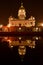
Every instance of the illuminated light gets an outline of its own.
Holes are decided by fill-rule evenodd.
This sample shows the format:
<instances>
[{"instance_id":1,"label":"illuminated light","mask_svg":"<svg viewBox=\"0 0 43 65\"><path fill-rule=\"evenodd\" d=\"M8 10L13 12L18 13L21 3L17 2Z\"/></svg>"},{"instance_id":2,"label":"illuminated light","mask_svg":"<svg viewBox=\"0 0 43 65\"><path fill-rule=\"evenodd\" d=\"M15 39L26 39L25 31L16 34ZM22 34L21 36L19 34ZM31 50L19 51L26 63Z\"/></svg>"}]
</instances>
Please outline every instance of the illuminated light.
<instances>
[{"instance_id":1,"label":"illuminated light","mask_svg":"<svg viewBox=\"0 0 43 65\"><path fill-rule=\"evenodd\" d=\"M36 26L35 31L38 31L39 28L37 27Z\"/></svg>"},{"instance_id":2,"label":"illuminated light","mask_svg":"<svg viewBox=\"0 0 43 65\"><path fill-rule=\"evenodd\" d=\"M35 19L33 16L33 21Z\"/></svg>"},{"instance_id":3,"label":"illuminated light","mask_svg":"<svg viewBox=\"0 0 43 65\"><path fill-rule=\"evenodd\" d=\"M19 40L21 40L21 37L19 37Z\"/></svg>"},{"instance_id":4,"label":"illuminated light","mask_svg":"<svg viewBox=\"0 0 43 65\"><path fill-rule=\"evenodd\" d=\"M30 44L31 40L27 40L26 40L28 44L29 42Z\"/></svg>"},{"instance_id":5,"label":"illuminated light","mask_svg":"<svg viewBox=\"0 0 43 65\"><path fill-rule=\"evenodd\" d=\"M21 27L18 29L21 30Z\"/></svg>"},{"instance_id":6,"label":"illuminated light","mask_svg":"<svg viewBox=\"0 0 43 65\"><path fill-rule=\"evenodd\" d=\"M20 46L20 48L24 48L24 46Z\"/></svg>"},{"instance_id":7,"label":"illuminated light","mask_svg":"<svg viewBox=\"0 0 43 65\"><path fill-rule=\"evenodd\" d=\"M29 45L30 48L35 48L35 45Z\"/></svg>"},{"instance_id":8,"label":"illuminated light","mask_svg":"<svg viewBox=\"0 0 43 65\"><path fill-rule=\"evenodd\" d=\"M35 46L32 47L35 48Z\"/></svg>"},{"instance_id":9,"label":"illuminated light","mask_svg":"<svg viewBox=\"0 0 43 65\"><path fill-rule=\"evenodd\" d=\"M13 46L10 47L13 48Z\"/></svg>"},{"instance_id":10,"label":"illuminated light","mask_svg":"<svg viewBox=\"0 0 43 65\"><path fill-rule=\"evenodd\" d=\"M25 55L25 53L24 49L19 49L19 55Z\"/></svg>"},{"instance_id":11,"label":"illuminated light","mask_svg":"<svg viewBox=\"0 0 43 65\"><path fill-rule=\"evenodd\" d=\"M38 27L35 29L38 30Z\"/></svg>"},{"instance_id":12,"label":"illuminated light","mask_svg":"<svg viewBox=\"0 0 43 65\"><path fill-rule=\"evenodd\" d=\"M32 48L34 47L30 46L28 47Z\"/></svg>"},{"instance_id":13,"label":"illuminated light","mask_svg":"<svg viewBox=\"0 0 43 65\"><path fill-rule=\"evenodd\" d=\"M25 55L26 54L26 50L25 46L19 46L18 51L19 55Z\"/></svg>"},{"instance_id":14,"label":"illuminated light","mask_svg":"<svg viewBox=\"0 0 43 65\"><path fill-rule=\"evenodd\" d=\"M11 25L12 24L8 24L7 27L10 27Z\"/></svg>"},{"instance_id":15,"label":"illuminated light","mask_svg":"<svg viewBox=\"0 0 43 65\"><path fill-rule=\"evenodd\" d=\"M0 28L4 27L2 26L4 25L0 25Z\"/></svg>"},{"instance_id":16,"label":"illuminated light","mask_svg":"<svg viewBox=\"0 0 43 65\"><path fill-rule=\"evenodd\" d=\"M9 37L5 37L3 38L7 40L8 38Z\"/></svg>"},{"instance_id":17,"label":"illuminated light","mask_svg":"<svg viewBox=\"0 0 43 65\"><path fill-rule=\"evenodd\" d=\"M19 10L19 14L24 14L25 12L25 10Z\"/></svg>"},{"instance_id":18,"label":"illuminated light","mask_svg":"<svg viewBox=\"0 0 43 65\"><path fill-rule=\"evenodd\" d=\"M33 45L32 45L34 49L35 47L35 41L33 41Z\"/></svg>"},{"instance_id":19,"label":"illuminated light","mask_svg":"<svg viewBox=\"0 0 43 65\"><path fill-rule=\"evenodd\" d=\"M11 17L10 15L9 20L12 21L13 19L12 15Z\"/></svg>"},{"instance_id":20,"label":"illuminated light","mask_svg":"<svg viewBox=\"0 0 43 65\"><path fill-rule=\"evenodd\" d=\"M35 48L35 46L33 45L28 46L31 48Z\"/></svg>"},{"instance_id":21,"label":"illuminated light","mask_svg":"<svg viewBox=\"0 0 43 65\"><path fill-rule=\"evenodd\" d=\"M22 10L19 10L19 14L21 11Z\"/></svg>"},{"instance_id":22,"label":"illuminated light","mask_svg":"<svg viewBox=\"0 0 43 65\"><path fill-rule=\"evenodd\" d=\"M13 18L9 18L12 20L13 20Z\"/></svg>"},{"instance_id":23,"label":"illuminated light","mask_svg":"<svg viewBox=\"0 0 43 65\"><path fill-rule=\"evenodd\" d=\"M38 37L36 37L36 40L38 40Z\"/></svg>"},{"instance_id":24,"label":"illuminated light","mask_svg":"<svg viewBox=\"0 0 43 65\"><path fill-rule=\"evenodd\" d=\"M35 45L30 45L32 46L28 46L31 48L35 48Z\"/></svg>"},{"instance_id":25,"label":"illuminated light","mask_svg":"<svg viewBox=\"0 0 43 65\"><path fill-rule=\"evenodd\" d=\"M29 44L30 49L31 48L35 48L35 41L32 42L32 40Z\"/></svg>"},{"instance_id":26,"label":"illuminated light","mask_svg":"<svg viewBox=\"0 0 43 65\"><path fill-rule=\"evenodd\" d=\"M6 40L10 43L13 41L10 40Z\"/></svg>"},{"instance_id":27,"label":"illuminated light","mask_svg":"<svg viewBox=\"0 0 43 65\"><path fill-rule=\"evenodd\" d=\"M25 10L22 11L25 12Z\"/></svg>"},{"instance_id":28,"label":"illuminated light","mask_svg":"<svg viewBox=\"0 0 43 65\"><path fill-rule=\"evenodd\" d=\"M43 28L43 23L41 25Z\"/></svg>"},{"instance_id":29,"label":"illuminated light","mask_svg":"<svg viewBox=\"0 0 43 65\"><path fill-rule=\"evenodd\" d=\"M33 37L34 40L42 39L40 37Z\"/></svg>"}]
</instances>

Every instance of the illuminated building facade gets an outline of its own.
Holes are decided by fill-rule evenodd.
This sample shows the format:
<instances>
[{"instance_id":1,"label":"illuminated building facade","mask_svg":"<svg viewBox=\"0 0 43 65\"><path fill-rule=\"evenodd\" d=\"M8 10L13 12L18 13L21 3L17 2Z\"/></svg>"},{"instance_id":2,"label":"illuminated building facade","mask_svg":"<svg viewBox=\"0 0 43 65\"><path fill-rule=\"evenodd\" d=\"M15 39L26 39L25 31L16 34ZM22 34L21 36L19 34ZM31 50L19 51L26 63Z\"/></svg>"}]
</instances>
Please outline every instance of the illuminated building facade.
<instances>
[{"instance_id":1,"label":"illuminated building facade","mask_svg":"<svg viewBox=\"0 0 43 65\"><path fill-rule=\"evenodd\" d=\"M8 18L8 24L5 26L0 25L0 29L1 31L5 32L9 32L20 31L24 31L25 30L26 32L28 28L33 27L35 26L35 18L32 16L29 17L31 18L26 19L26 11L23 5L23 3L21 3L21 6L18 11L18 19L11 16ZM2 27L2 30L1 29ZM31 28L31 29L32 29L33 28ZM29 31L29 30L28 29L28 31Z\"/></svg>"},{"instance_id":2,"label":"illuminated building facade","mask_svg":"<svg viewBox=\"0 0 43 65\"><path fill-rule=\"evenodd\" d=\"M21 27L19 26L24 27L28 27L26 28L33 26L35 26L35 19L32 15L30 18L26 19L25 20L26 16L26 13L25 8L24 8L22 3L21 2L21 6L18 11L18 19L14 18L15 17L10 16L8 22L7 27L10 27L11 31L10 29L11 32L13 28L11 27ZM21 28L18 29L21 30Z\"/></svg>"}]
</instances>

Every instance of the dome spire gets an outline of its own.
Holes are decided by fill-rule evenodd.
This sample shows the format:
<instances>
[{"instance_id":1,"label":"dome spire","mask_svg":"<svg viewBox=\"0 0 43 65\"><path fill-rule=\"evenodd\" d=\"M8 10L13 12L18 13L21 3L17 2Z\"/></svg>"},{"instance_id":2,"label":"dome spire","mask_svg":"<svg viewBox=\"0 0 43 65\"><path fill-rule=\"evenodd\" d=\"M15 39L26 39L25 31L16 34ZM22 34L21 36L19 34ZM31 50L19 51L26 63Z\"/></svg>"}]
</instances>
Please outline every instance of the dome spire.
<instances>
[{"instance_id":1,"label":"dome spire","mask_svg":"<svg viewBox=\"0 0 43 65\"><path fill-rule=\"evenodd\" d=\"M21 3L21 7L23 7L23 3Z\"/></svg>"},{"instance_id":2,"label":"dome spire","mask_svg":"<svg viewBox=\"0 0 43 65\"><path fill-rule=\"evenodd\" d=\"M25 9L23 5L23 3L21 3L21 5L18 11L18 15L19 19L25 19L26 15L26 13Z\"/></svg>"}]
</instances>

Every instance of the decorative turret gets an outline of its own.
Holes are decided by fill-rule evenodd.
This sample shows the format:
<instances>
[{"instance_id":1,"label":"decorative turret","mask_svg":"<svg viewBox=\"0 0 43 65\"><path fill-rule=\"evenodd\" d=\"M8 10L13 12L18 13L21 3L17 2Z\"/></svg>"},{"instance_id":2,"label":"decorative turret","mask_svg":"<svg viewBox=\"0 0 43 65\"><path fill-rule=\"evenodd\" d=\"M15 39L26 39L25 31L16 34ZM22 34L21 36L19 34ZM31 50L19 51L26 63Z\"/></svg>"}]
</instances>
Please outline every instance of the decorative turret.
<instances>
[{"instance_id":1,"label":"decorative turret","mask_svg":"<svg viewBox=\"0 0 43 65\"><path fill-rule=\"evenodd\" d=\"M9 18L9 22L13 21L14 19L11 15Z\"/></svg>"},{"instance_id":2,"label":"decorative turret","mask_svg":"<svg viewBox=\"0 0 43 65\"><path fill-rule=\"evenodd\" d=\"M26 12L24 6L23 8L23 3L21 3L21 6L18 11L18 15L19 19L22 19L20 20L25 19L26 15Z\"/></svg>"}]
</instances>

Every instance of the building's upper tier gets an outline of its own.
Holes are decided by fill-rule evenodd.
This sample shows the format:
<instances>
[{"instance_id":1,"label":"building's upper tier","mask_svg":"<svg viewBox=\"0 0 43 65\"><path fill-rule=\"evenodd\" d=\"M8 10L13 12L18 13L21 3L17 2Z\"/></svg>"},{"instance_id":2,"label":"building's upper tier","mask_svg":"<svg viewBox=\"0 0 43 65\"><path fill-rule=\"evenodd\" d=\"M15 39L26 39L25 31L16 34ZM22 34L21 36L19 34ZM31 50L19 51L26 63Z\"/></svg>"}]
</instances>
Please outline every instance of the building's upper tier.
<instances>
[{"instance_id":1,"label":"building's upper tier","mask_svg":"<svg viewBox=\"0 0 43 65\"><path fill-rule=\"evenodd\" d=\"M24 6L23 8L23 3L21 3L21 6L18 11L18 18L21 19L25 19L26 15L26 12Z\"/></svg>"}]
</instances>

